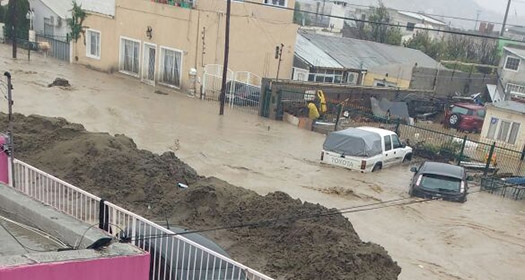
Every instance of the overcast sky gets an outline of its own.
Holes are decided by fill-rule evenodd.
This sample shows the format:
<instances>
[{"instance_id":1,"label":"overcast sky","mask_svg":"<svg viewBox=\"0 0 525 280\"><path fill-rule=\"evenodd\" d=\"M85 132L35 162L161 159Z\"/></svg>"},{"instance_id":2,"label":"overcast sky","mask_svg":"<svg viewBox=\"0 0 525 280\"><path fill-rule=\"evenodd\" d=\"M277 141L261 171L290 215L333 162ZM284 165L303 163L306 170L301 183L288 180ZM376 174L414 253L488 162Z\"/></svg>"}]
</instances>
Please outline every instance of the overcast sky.
<instances>
[{"instance_id":1,"label":"overcast sky","mask_svg":"<svg viewBox=\"0 0 525 280\"><path fill-rule=\"evenodd\" d=\"M508 0L473 0L485 9L489 9L494 11L503 15L505 12L508 2ZM525 16L525 0L511 0L511 5L509 11L509 17L515 17L516 13L520 16Z\"/></svg>"}]
</instances>

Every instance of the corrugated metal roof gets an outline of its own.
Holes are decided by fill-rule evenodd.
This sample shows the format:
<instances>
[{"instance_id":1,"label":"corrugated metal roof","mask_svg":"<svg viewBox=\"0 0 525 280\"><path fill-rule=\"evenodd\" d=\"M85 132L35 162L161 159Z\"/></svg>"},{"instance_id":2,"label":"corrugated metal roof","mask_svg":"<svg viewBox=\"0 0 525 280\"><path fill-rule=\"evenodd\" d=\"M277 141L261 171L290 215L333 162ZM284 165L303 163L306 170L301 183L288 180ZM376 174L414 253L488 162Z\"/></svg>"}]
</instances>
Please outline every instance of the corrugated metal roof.
<instances>
[{"instance_id":1,"label":"corrugated metal roof","mask_svg":"<svg viewBox=\"0 0 525 280\"><path fill-rule=\"evenodd\" d=\"M507 101L503 101L492 103L494 106L499 108L513 111L521 113L525 113L525 104L523 103L518 102L510 100L505 100Z\"/></svg>"},{"instance_id":2,"label":"corrugated metal roof","mask_svg":"<svg viewBox=\"0 0 525 280\"><path fill-rule=\"evenodd\" d=\"M518 56L523 59L525 59L525 50L516 48L508 47L504 47L504 49L513 54Z\"/></svg>"},{"instance_id":3,"label":"corrugated metal roof","mask_svg":"<svg viewBox=\"0 0 525 280\"><path fill-rule=\"evenodd\" d=\"M295 54L305 61L307 63L314 67L331 68L344 68L344 67L322 50L316 46L306 38L300 35L299 34L296 38Z\"/></svg>"},{"instance_id":4,"label":"corrugated metal roof","mask_svg":"<svg viewBox=\"0 0 525 280\"><path fill-rule=\"evenodd\" d=\"M34 0L36 1L40 1L50 9L58 16L64 19L69 18L71 18L72 1L70 0Z\"/></svg>"},{"instance_id":5,"label":"corrugated metal roof","mask_svg":"<svg viewBox=\"0 0 525 280\"><path fill-rule=\"evenodd\" d=\"M301 33L297 37L303 37L307 40L297 39L296 48L305 48L300 45L309 42L308 48L314 48L310 45L317 47L316 54L311 54L312 58L316 58L318 53L324 52L346 69L366 69L379 66L398 64L397 65L413 66L416 62L420 67L434 68L439 67L439 63L422 52L418 50L374 42L349 38L343 38L313 34Z\"/></svg>"},{"instance_id":6,"label":"corrugated metal roof","mask_svg":"<svg viewBox=\"0 0 525 280\"><path fill-rule=\"evenodd\" d=\"M447 25L443 22L424 15L416 13L411 12L399 11L397 13L407 16L424 21L424 22L433 24L442 25Z\"/></svg>"},{"instance_id":7,"label":"corrugated metal roof","mask_svg":"<svg viewBox=\"0 0 525 280\"><path fill-rule=\"evenodd\" d=\"M115 0L75 0L75 2L81 5L82 9L88 11L106 15L115 16ZM71 0L32 0L35 1L40 1L50 9L58 16L65 19L67 18L71 18L71 12L73 5Z\"/></svg>"}]
</instances>

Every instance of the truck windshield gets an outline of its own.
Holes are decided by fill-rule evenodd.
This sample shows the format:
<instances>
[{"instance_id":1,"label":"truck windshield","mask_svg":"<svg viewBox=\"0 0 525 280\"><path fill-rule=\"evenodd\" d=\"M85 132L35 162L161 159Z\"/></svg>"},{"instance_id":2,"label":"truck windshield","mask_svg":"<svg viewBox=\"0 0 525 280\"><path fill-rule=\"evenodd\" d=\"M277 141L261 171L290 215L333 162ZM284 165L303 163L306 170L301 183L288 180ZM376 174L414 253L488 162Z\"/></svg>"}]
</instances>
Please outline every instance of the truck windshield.
<instances>
[{"instance_id":1,"label":"truck windshield","mask_svg":"<svg viewBox=\"0 0 525 280\"><path fill-rule=\"evenodd\" d=\"M441 175L429 174L423 174L421 182L421 186L424 188L434 190L444 191L459 192L461 184L461 180L456 178Z\"/></svg>"}]
</instances>

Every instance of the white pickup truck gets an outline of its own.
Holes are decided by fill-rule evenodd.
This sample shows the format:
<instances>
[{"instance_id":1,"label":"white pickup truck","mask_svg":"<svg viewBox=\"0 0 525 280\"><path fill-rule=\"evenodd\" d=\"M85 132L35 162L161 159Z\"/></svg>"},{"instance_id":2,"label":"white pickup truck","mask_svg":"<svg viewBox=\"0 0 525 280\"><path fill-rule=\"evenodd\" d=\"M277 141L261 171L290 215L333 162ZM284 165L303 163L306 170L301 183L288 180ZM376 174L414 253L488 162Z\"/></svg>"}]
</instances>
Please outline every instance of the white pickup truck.
<instances>
[{"instance_id":1,"label":"white pickup truck","mask_svg":"<svg viewBox=\"0 0 525 280\"><path fill-rule=\"evenodd\" d=\"M323 149L321 155L321 163L335 165L362 172L371 172L412 159L412 148L407 146L401 142L398 136L395 132L383 129L371 127L357 127L334 132L328 134L323 145Z\"/></svg>"}]
</instances>

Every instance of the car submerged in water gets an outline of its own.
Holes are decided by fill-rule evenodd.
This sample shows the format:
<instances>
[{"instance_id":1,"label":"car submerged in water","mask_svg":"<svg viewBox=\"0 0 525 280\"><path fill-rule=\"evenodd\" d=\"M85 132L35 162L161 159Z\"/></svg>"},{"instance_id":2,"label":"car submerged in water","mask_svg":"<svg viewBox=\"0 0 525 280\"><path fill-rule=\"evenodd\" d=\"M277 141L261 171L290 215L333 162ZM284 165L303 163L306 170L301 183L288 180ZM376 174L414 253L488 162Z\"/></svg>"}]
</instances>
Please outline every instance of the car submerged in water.
<instances>
[{"instance_id":1,"label":"car submerged in water","mask_svg":"<svg viewBox=\"0 0 525 280\"><path fill-rule=\"evenodd\" d=\"M412 167L411 171L415 173L412 179L409 190L409 195L412 197L417 197L433 199L440 199L460 202L464 203L467 199L468 187L468 181L472 180L471 176L467 176L465 169L463 167L445 163L427 161L423 163L418 167Z\"/></svg>"}]
</instances>

